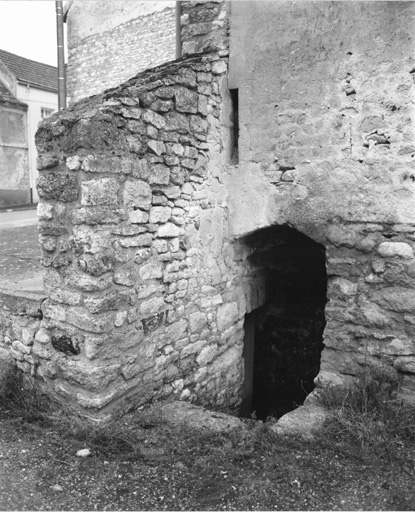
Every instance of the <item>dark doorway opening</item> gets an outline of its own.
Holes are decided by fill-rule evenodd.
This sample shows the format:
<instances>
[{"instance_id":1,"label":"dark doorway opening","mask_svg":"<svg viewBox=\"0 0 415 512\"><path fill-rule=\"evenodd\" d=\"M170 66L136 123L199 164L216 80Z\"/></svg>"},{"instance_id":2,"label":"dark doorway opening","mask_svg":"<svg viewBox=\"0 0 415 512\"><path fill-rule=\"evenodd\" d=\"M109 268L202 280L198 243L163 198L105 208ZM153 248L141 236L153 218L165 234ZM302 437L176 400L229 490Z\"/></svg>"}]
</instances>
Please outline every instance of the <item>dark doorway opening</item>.
<instances>
[{"instance_id":1,"label":"dark doorway opening","mask_svg":"<svg viewBox=\"0 0 415 512\"><path fill-rule=\"evenodd\" d=\"M241 410L241 415L248 416L254 414L258 419L265 420L269 415L278 418L302 404L307 396L314 388L314 379L319 371L325 320L324 312L326 301L327 279L325 263L325 247L288 226L276 226L255 233L246 238L247 244L252 247L253 251L249 259L253 269L265 272L266 278L266 300L263 306L246 316L245 329L245 376L244 399Z\"/></svg>"}]
</instances>

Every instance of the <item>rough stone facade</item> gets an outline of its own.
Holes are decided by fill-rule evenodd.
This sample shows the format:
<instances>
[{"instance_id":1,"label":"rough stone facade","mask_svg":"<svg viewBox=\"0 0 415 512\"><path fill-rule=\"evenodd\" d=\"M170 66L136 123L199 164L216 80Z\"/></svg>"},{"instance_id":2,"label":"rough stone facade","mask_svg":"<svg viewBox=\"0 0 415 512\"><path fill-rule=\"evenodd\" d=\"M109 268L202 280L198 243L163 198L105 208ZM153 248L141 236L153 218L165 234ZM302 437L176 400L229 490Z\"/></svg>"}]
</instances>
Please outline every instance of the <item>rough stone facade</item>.
<instances>
[{"instance_id":1,"label":"rough stone facade","mask_svg":"<svg viewBox=\"0 0 415 512\"><path fill-rule=\"evenodd\" d=\"M102 95L81 102L42 124L37 136L39 151L40 237L46 269L45 286L49 299L43 306L43 334L49 338L48 366L40 365L38 372L49 381L54 393L65 399L69 407L92 417L98 413L101 418L115 408L124 410L149 400L174 393L180 398L197 399L205 403L225 403L236 406L241 400L243 319L247 307L242 289L230 277L236 270L234 252L226 233L226 191L222 182L231 149L226 145L230 105L226 83L227 57L212 52L153 69Z\"/></svg>"},{"instance_id":2,"label":"rough stone facade","mask_svg":"<svg viewBox=\"0 0 415 512\"><path fill-rule=\"evenodd\" d=\"M46 297L40 294L27 293L23 294L3 290L0 294L0 359L14 361L20 370L33 376L37 374L38 360L39 354L44 354L44 339L39 331L42 318L42 304Z\"/></svg>"},{"instance_id":3,"label":"rough stone facade","mask_svg":"<svg viewBox=\"0 0 415 512\"><path fill-rule=\"evenodd\" d=\"M44 252L46 299L42 306L43 316L36 337L45 352L36 356L37 374L44 377L51 393L74 412L99 421L153 399L172 395L183 400L238 407L243 399L250 361L247 339L247 315L265 307L260 324L292 317L309 331L325 324L317 385L350 383L361 370L378 367L400 381L402 397L413 400L415 393L415 304L414 279L415 222L413 178L413 104L415 63L412 57L414 4L406 2L307 2L303 3L235 2L231 8L230 61L227 54L229 3L191 2L183 4L183 59L145 72L115 89L79 103L45 121L36 136L39 149L40 240ZM325 285L318 307L303 320L274 294L286 279L297 276L296 293L303 295L301 277L319 270L318 289ZM304 301L304 309L317 300L315 295ZM273 337L286 336L292 326Z\"/></svg>"},{"instance_id":4,"label":"rough stone facade","mask_svg":"<svg viewBox=\"0 0 415 512\"><path fill-rule=\"evenodd\" d=\"M413 399L415 390L414 299L414 247L415 221L413 97L415 64L412 49L414 34L414 4L406 2L313 2L274 4L266 2L233 2L232 7L229 87L239 89L239 165L231 166L228 185L231 235L238 237L275 225L288 225L324 246L326 253L328 281L324 345L318 382L346 382L366 367L381 367L401 380L403 394Z\"/></svg>"},{"instance_id":5,"label":"rough stone facade","mask_svg":"<svg viewBox=\"0 0 415 512\"><path fill-rule=\"evenodd\" d=\"M102 10L108 8L105 2L90 2L91 6L81 2L75 2L81 6L72 5L68 14L68 67L67 72L68 82L67 86L70 102L74 102L120 84L141 71L175 59L176 43L175 13L174 2L162 2L168 5L162 10L155 10L142 15L137 12L132 19L128 19L115 26L110 26L103 31L96 32L101 22L100 15ZM89 33L80 32L77 26L77 18L85 17L85 11L89 10L92 5L94 15L91 20L92 27ZM130 1L118 2L117 9L124 8L128 13ZM109 1L109 6L112 10L115 3ZM86 23L85 19L79 21ZM133 2L137 4L144 2Z\"/></svg>"}]
</instances>

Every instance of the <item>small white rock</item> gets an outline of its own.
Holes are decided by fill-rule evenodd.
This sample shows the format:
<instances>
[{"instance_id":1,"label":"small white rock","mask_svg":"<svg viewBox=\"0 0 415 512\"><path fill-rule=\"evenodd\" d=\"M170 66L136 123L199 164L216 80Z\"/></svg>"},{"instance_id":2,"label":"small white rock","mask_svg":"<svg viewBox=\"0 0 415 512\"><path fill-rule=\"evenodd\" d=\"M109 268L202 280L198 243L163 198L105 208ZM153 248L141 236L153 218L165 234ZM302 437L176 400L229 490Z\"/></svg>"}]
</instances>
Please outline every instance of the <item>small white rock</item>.
<instances>
[{"instance_id":1,"label":"small white rock","mask_svg":"<svg viewBox=\"0 0 415 512\"><path fill-rule=\"evenodd\" d=\"M63 490L62 486L58 484L53 485L55 486L51 486L51 489L55 491L62 492Z\"/></svg>"},{"instance_id":2,"label":"small white rock","mask_svg":"<svg viewBox=\"0 0 415 512\"><path fill-rule=\"evenodd\" d=\"M82 449L78 451L77 450L76 456L81 457L86 457L90 455L91 453L89 449Z\"/></svg>"},{"instance_id":3,"label":"small white rock","mask_svg":"<svg viewBox=\"0 0 415 512\"><path fill-rule=\"evenodd\" d=\"M382 242L379 246L377 251L379 255L386 258L396 256L406 259L410 259L414 256L412 247L406 243L402 242Z\"/></svg>"}]
</instances>

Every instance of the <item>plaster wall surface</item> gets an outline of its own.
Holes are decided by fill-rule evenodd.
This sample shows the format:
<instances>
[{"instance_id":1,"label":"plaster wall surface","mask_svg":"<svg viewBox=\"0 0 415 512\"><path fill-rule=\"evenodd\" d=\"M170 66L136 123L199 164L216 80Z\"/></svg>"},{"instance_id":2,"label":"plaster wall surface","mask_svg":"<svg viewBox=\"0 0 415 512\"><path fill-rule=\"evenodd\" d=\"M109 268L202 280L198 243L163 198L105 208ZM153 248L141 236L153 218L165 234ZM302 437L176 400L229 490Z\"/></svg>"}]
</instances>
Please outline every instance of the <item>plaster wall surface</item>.
<instances>
[{"instance_id":1,"label":"plaster wall surface","mask_svg":"<svg viewBox=\"0 0 415 512\"><path fill-rule=\"evenodd\" d=\"M413 42L415 26L415 4L408 2L233 2L231 18L231 46L229 87L239 88L240 122L239 164L231 174L231 228L235 235L240 235L271 223L289 222L321 239L324 235L326 223L335 219L351 222L369 222L410 223L415 221L414 195L415 185L411 178L414 169L413 120L414 71Z\"/></svg>"},{"instance_id":2,"label":"plaster wall surface","mask_svg":"<svg viewBox=\"0 0 415 512\"><path fill-rule=\"evenodd\" d=\"M32 188L32 198L34 203L38 202L38 197L36 187L36 181L39 175L37 168L37 151L35 141L35 134L42 118L41 113L42 108L48 109L52 113L58 109L58 98L56 93L24 85L17 83L16 97L28 105L27 116L27 130L28 152L29 179L28 188Z\"/></svg>"},{"instance_id":3,"label":"plaster wall surface","mask_svg":"<svg viewBox=\"0 0 415 512\"><path fill-rule=\"evenodd\" d=\"M25 110L0 105L0 191L0 205L4 202L5 206L9 192L14 191L17 195L22 194L24 190L28 191L29 187L28 151L27 144L27 115Z\"/></svg>"},{"instance_id":4,"label":"plaster wall surface","mask_svg":"<svg viewBox=\"0 0 415 512\"><path fill-rule=\"evenodd\" d=\"M145 16L162 11L167 8L175 9L175 1L149 1L119 0L115 1L109 0L94 0L86 2L75 0L70 6L67 16L68 29L70 30L68 43L71 48L77 43L77 38L81 39L113 29L124 23L141 16Z\"/></svg>"},{"instance_id":5,"label":"plaster wall surface","mask_svg":"<svg viewBox=\"0 0 415 512\"><path fill-rule=\"evenodd\" d=\"M328 281L324 348L317 384L345 382L368 367L380 368L401 380L403 393L413 400L415 390L413 324L415 302L412 298L414 283L415 197L415 158L413 109L414 93L414 64L415 4L410 2L232 2L229 87L239 89L239 164L229 167L228 181L230 222L230 232L236 239L267 226L288 224L325 246Z\"/></svg>"},{"instance_id":6,"label":"plaster wall surface","mask_svg":"<svg viewBox=\"0 0 415 512\"><path fill-rule=\"evenodd\" d=\"M118 85L141 71L175 59L176 32L175 23L175 2L168 1L154 2L136 2L132 0L117 1L105 0L101 1L84 2L76 1L71 4L67 14L68 34L68 95L71 102L103 91L108 88Z\"/></svg>"}]
</instances>

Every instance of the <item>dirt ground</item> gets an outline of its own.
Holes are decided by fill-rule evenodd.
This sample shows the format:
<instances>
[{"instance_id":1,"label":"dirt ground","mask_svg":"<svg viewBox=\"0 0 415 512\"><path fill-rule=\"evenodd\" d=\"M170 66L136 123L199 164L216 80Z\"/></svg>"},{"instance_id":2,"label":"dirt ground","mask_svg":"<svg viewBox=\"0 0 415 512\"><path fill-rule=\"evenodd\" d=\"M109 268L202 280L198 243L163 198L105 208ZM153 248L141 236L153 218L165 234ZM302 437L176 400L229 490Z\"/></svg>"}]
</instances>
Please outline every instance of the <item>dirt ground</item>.
<instances>
[{"instance_id":1,"label":"dirt ground","mask_svg":"<svg viewBox=\"0 0 415 512\"><path fill-rule=\"evenodd\" d=\"M217 434L174 427L159 418L154 419L148 413L136 412L101 430L69 422L62 416L20 416L0 405L0 510L415 510L415 447L401 445L393 457L380 453L364 453L357 447L343 442L321 438L313 442L277 437L262 423L248 420L248 430ZM77 455L80 449L90 449L90 454L84 458Z\"/></svg>"},{"instance_id":2,"label":"dirt ground","mask_svg":"<svg viewBox=\"0 0 415 512\"><path fill-rule=\"evenodd\" d=\"M263 423L247 420L247 430L220 434L175 427L145 411L130 414L103 430L84 427L56 413L40 414L12 408L0 401L0 510L415 510L415 444L397 442L390 454L387 450L366 452L345 439L334 439L325 435L313 442L277 437ZM0 280L21 279L23 274L31 278L40 268L40 252L37 240L37 226L24 226L14 229L2 230L0 234ZM76 454L80 449L90 449L90 454L82 458Z\"/></svg>"}]
</instances>

